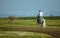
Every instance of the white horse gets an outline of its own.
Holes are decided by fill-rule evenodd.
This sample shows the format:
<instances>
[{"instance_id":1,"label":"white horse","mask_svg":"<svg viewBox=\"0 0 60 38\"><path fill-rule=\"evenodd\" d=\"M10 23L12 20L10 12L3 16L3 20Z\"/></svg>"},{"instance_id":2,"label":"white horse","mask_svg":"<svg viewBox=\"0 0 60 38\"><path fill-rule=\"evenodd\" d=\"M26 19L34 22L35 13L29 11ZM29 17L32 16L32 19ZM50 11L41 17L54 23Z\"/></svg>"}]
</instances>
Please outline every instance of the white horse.
<instances>
[{"instance_id":1,"label":"white horse","mask_svg":"<svg viewBox=\"0 0 60 38\"><path fill-rule=\"evenodd\" d=\"M46 27L46 23L44 17L43 19L37 18L37 23L42 25L40 26L42 27Z\"/></svg>"},{"instance_id":2,"label":"white horse","mask_svg":"<svg viewBox=\"0 0 60 38\"><path fill-rule=\"evenodd\" d=\"M46 23L44 18L43 17L43 22L42 26L45 27L46 27Z\"/></svg>"}]
</instances>

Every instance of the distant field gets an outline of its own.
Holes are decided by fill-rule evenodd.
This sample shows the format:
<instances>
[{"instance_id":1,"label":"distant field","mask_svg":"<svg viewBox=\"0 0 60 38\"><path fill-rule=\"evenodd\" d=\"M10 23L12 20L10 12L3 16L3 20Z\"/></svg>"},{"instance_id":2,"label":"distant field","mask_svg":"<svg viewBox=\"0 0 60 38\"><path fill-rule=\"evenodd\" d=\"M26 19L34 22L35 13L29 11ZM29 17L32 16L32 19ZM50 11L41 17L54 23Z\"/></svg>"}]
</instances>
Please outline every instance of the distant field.
<instances>
[{"instance_id":1,"label":"distant field","mask_svg":"<svg viewBox=\"0 0 60 38\"><path fill-rule=\"evenodd\" d=\"M22 18L18 18L14 21L16 22L10 23L9 24L9 19L7 18L0 18L0 26L6 27L7 26L19 26L17 27L22 26L32 26L33 27L34 26L39 27L39 26L36 22L36 18L29 17L31 18L28 17L24 18L26 17ZM46 26L49 27L60 27L60 20L57 18L53 20L52 19L54 18L48 19L47 18L48 18L50 17L46 17L46 22Z\"/></svg>"}]
</instances>

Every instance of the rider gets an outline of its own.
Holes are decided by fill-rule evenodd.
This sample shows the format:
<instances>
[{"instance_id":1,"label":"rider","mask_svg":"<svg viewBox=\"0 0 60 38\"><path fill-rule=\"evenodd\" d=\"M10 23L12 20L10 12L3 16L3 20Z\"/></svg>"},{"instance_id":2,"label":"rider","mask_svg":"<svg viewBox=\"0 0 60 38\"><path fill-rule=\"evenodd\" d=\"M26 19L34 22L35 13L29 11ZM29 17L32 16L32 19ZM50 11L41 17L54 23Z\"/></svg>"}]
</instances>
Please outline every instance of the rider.
<instances>
[{"instance_id":1,"label":"rider","mask_svg":"<svg viewBox=\"0 0 60 38\"><path fill-rule=\"evenodd\" d=\"M40 10L39 9L38 15L40 19L41 24L43 21L43 12Z\"/></svg>"},{"instance_id":2,"label":"rider","mask_svg":"<svg viewBox=\"0 0 60 38\"><path fill-rule=\"evenodd\" d=\"M37 20L38 24L41 24L41 27L46 27L45 19L43 17L43 12L40 10L39 9Z\"/></svg>"}]
</instances>

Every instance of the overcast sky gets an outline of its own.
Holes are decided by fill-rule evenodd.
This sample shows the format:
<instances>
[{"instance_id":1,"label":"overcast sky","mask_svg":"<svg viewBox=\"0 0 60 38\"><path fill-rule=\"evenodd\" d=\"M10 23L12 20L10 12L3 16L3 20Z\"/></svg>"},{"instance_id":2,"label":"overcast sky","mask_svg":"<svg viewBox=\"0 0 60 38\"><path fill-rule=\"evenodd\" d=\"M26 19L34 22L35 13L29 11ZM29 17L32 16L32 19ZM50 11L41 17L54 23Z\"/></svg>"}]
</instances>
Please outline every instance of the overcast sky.
<instances>
[{"instance_id":1,"label":"overcast sky","mask_svg":"<svg viewBox=\"0 0 60 38\"><path fill-rule=\"evenodd\" d=\"M44 16L50 16L52 14L53 15L60 16L60 0L0 0L0 16L36 16L38 14L38 10L42 10L42 11L44 14Z\"/></svg>"}]
</instances>

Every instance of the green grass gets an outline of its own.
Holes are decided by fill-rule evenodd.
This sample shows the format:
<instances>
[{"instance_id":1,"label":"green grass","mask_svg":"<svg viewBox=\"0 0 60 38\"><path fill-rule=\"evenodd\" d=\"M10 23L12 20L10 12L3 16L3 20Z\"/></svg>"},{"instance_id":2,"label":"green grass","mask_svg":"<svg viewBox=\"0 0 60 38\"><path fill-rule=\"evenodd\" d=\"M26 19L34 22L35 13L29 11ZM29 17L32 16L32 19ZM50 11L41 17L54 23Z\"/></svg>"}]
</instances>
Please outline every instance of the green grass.
<instances>
[{"instance_id":1,"label":"green grass","mask_svg":"<svg viewBox=\"0 0 60 38\"><path fill-rule=\"evenodd\" d=\"M41 26L37 24L36 23L36 19L30 19L32 20L25 18L27 19L16 19L15 22L11 23L10 24L8 19L1 18L0 21L0 28L1 26L4 27L22 27L20 26L24 27L27 26L37 28ZM3 35L1 36L0 37L1 38L42 38L43 35L44 37L45 38L51 38L51 36L49 35L38 33L30 32L26 32L25 31L26 35L22 36L17 34L18 32L21 34L21 33L25 33L24 32L16 31L0 31L0 35ZM46 27L59 27L60 29L60 20L58 19L53 20L47 19L46 20ZM6 35L5 36L5 34L6 34ZM28 34L30 35L27 35ZM33 35L32 36L32 34L33 34ZM11 37L11 35L12 35L12 36ZM17 33L16 33L16 32L17 32Z\"/></svg>"},{"instance_id":2,"label":"green grass","mask_svg":"<svg viewBox=\"0 0 60 38\"><path fill-rule=\"evenodd\" d=\"M49 27L60 27L60 20L46 20L46 25Z\"/></svg>"},{"instance_id":3,"label":"green grass","mask_svg":"<svg viewBox=\"0 0 60 38\"><path fill-rule=\"evenodd\" d=\"M52 38L52 36L45 34L40 33L28 32L16 31L4 31L2 32L1 30L0 34L0 38L43 38L41 37L46 38Z\"/></svg>"},{"instance_id":4,"label":"green grass","mask_svg":"<svg viewBox=\"0 0 60 38\"><path fill-rule=\"evenodd\" d=\"M32 20L34 19L30 20L29 19L27 20L15 20L15 22L11 23L9 23L9 21L5 19L0 19L0 26L6 27L7 26L19 26L17 27L22 26L30 26L34 27L32 26L40 27L38 26L40 25L36 24L36 20ZM46 20L46 26L49 27L60 27L60 20Z\"/></svg>"}]
</instances>

